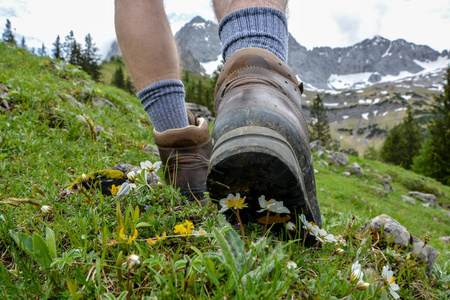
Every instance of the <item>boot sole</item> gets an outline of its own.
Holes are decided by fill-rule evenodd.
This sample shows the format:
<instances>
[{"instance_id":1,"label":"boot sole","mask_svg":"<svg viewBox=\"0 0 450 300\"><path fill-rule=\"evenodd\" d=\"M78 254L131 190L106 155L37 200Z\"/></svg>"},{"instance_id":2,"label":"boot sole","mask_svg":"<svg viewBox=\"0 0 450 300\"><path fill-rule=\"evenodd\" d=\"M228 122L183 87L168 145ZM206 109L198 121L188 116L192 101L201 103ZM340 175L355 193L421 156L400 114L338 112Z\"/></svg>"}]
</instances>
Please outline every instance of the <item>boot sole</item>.
<instances>
[{"instance_id":1,"label":"boot sole","mask_svg":"<svg viewBox=\"0 0 450 300\"><path fill-rule=\"evenodd\" d=\"M266 216L266 212L256 213L260 208L258 199L261 195L265 196L266 200L273 199L284 202L285 206L290 210L293 224L297 222L297 214L304 213L307 217L311 215L304 182L304 177L292 148L288 141L281 135L268 127L250 126L235 128L222 136L215 143L208 173L207 188L212 199L219 200L226 197L230 193L234 194L239 193L244 196L249 207L239 211L244 223L250 221L255 223L262 217Z\"/></svg>"}]
</instances>

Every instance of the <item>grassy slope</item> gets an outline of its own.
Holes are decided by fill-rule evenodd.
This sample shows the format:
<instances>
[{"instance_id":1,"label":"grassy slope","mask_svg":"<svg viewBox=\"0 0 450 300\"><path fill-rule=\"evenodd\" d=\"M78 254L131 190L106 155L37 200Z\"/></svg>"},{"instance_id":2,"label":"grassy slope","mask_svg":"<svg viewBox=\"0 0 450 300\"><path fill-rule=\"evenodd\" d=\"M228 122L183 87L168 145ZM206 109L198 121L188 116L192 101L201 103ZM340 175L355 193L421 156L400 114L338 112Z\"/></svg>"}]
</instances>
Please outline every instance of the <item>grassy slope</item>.
<instances>
[{"instance_id":1,"label":"grassy slope","mask_svg":"<svg viewBox=\"0 0 450 300\"><path fill-rule=\"evenodd\" d=\"M0 82L9 87L10 91L7 100L14 110L0 113L0 200L11 198L27 198L55 208L54 221L45 218L32 205L23 205L19 208L7 204L0 205L0 216L6 221L1 229L0 263L13 270L17 263L23 270L20 274L11 271L12 283L4 293L22 293L26 291L32 295L68 295L65 278L77 273L80 291L82 283L80 278L85 278L92 266L87 263L73 268L60 270L61 276L45 272L43 278L55 276L51 284L37 281L32 259L14 247L7 230L44 235L46 225L50 226L58 235L57 248L59 254L75 248L84 249L84 254L94 251L107 256L102 271L107 274L118 259L120 249L126 255L134 251L145 258L162 253L167 257L176 257L180 247L182 252L191 253L190 246L195 246L203 251L215 250L214 239L196 240L170 242L167 248L147 249L144 239L164 231L171 232L174 225L190 217L196 227L202 225L209 233L216 226L215 213L188 206L180 210L171 210L178 202L178 195L168 188L158 197L146 194L132 201L132 206L139 205L142 212L141 218L153 226L139 230L140 244L107 248L102 244L82 242L87 236L94 241L99 241L97 223L101 221L111 241L116 235L117 225L114 198L86 198L81 195L67 199L59 198L54 182L56 178L61 186L66 186L81 174L109 168L121 161L136 165L147 159L155 160L139 149L152 140L151 127L138 120L146 117L140 106L138 99L120 90L93 82L75 67L32 55L23 50L0 43ZM409 229L412 234L422 238L426 232L431 236L430 244L440 250L439 264L449 259L444 254L450 250L449 245L438 241L437 237L450 235L450 217L443 211L404 203L400 197L409 190L402 184L408 180L414 183L421 182L420 176L397 167L351 157L351 162L368 163L382 175L391 175L395 192L387 194L369 186L381 186L379 177L371 171L360 177L342 175L343 167L323 167L316 163L319 172L316 176L318 195L324 217L324 227L334 234L348 235L348 224L354 214L359 218L354 229L361 228L367 220L383 213L389 214ZM307 254L289 246L289 258L308 267L295 273L301 280L292 284L288 294L297 297L312 297L316 295L329 299L329 293L343 298L346 294L342 287L345 283L334 279L340 274L349 272L347 267L360 255L350 246L345 260L337 260L331 268L320 255L331 255L333 249L329 247L314 254ZM443 286L427 288L428 282L413 284L411 288L406 288L413 278L403 277L398 283L404 288L402 297L408 298L420 291L427 295ZM77 119L77 114L85 114L105 129L97 142L92 141L87 125ZM450 205L450 188L426 178L428 188L439 192L438 202ZM220 275L218 281L225 283L223 288L208 289L218 298L224 296L233 297L232 284L224 281L228 275ZM106 291L100 283L104 279L97 277L95 287L86 283L85 296L98 296ZM94 107L91 102L93 97L105 97L115 104L116 109ZM276 274L259 287L263 290L278 290L269 282L277 282ZM71 95L86 106L83 110L68 102L65 95ZM118 284L112 275L115 286L106 285L112 292L125 291L125 283ZM207 294L201 284L199 290L189 292L205 299ZM177 289L161 289L162 296L177 293ZM0 283L7 285L4 269L0 268ZM136 272L134 280L146 282L146 271L142 276ZM199 273L199 280L209 281L209 277ZM249 232L250 240L255 240L256 232ZM159 287L154 286L148 289L157 294ZM144 212L144 205L156 204ZM21 281L29 283L27 289L21 285ZM275 251L276 242L267 249ZM321 279L312 281L319 272ZM369 261L372 256L368 254L364 256ZM370 264L380 270L380 265ZM226 269L217 267L219 273ZM363 294L355 299L365 299ZM168 281L171 275L166 273ZM126 109L131 104L132 110Z\"/></svg>"}]
</instances>

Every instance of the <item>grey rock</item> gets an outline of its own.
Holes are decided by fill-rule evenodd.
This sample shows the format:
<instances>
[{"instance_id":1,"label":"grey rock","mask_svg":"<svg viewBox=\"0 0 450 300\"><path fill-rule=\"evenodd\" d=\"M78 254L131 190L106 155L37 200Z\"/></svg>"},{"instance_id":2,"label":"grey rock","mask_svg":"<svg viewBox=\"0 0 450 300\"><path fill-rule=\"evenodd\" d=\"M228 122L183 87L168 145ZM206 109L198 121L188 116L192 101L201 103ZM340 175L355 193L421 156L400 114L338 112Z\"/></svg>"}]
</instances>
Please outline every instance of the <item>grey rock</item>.
<instances>
[{"instance_id":1,"label":"grey rock","mask_svg":"<svg viewBox=\"0 0 450 300\"><path fill-rule=\"evenodd\" d=\"M382 182L385 191L389 192L392 191L392 186L391 188L390 182L384 179L383 180L383 184Z\"/></svg>"},{"instance_id":2,"label":"grey rock","mask_svg":"<svg viewBox=\"0 0 450 300\"><path fill-rule=\"evenodd\" d=\"M6 93L9 93L9 89L5 84L1 83L0 84L0 92L2 92L2 91Z\"/></svg>"},{"instance_id":3,"label":"grey rock","mask_svg":"<svg viewBox=\"0 0 450 300\"><path fill-rule=\"evenodd\" d=\"M414 236L409 233L406 228L390 216L384 214L379 216L378 216L372 220L369 225L369 228L376 231L380 231L382 227L384 228L383 232L385 237L393 239L394 244L405 247L410 246L411 253L418 255L418 257L424 261L426 265L426 273L429 277L431 275L431 271L436 260L436 259L440 252L432 247L424 244L421 240Z\"/></svg>"},{"instance_id":4,"label":"grey rock","mask_svg":"<svg viewBox=\"0 0 450 300\"><path fill-rule=\"evenodd\" d=\"M84 116L80 115L76 115L76 118L80 121L86 123L84 124L88 124L88 123Z\"/></svg>"},{"instance_id":5,"label":"grey rock","mask_svg":"<svg viewBox=\"0 0 450 300\"><path fill-rule=\"evenodd\" d=\"M11 109L7 100L5 99L3 99L1 103L1 106L4 107L5 110L9 110Z\"/></svg>"},{"instance_id":6,"label":"grey rock","mask_svg":"<svg viewBox=\"0 0 450 300\"><path fill-rule=\"evenodd\" d=\"M429 203L423 203L422 206L426 208L430 207L432 205Z\"/></svg>"},{"instance_id":7,"label":"grey rock","mask_svg":"<svg viewBox=\"0 0 450 300\"><path fill-rule=\"evenodd\" d=\"M329 165L329 163L324 160L321 160L317 163L319 163L319 165L326 167L330 166Z\"/></svg>"},{"instance_id":8,"label":"grey rock","mask_svg":"<svg viewBox=\"0 0 450 300\"><path fill-rule=\"evenodd\" d=\"M422 201L430 203L432 205L436 205L436 197L434 194L430 194L422 193L415 191L410 191L409 194L411 196L413 196L417 198Z\"/></svg>"},{"instance_id":9,"label":"grey rock","mask_svg":"<svg viewBox=\"0 0 450 300\"><path fill-rule=\"evenodd\" d=\"M95 128L96 135L98 135L102 132L105 132L105 128L103 126L99 125Z\"/></svg>"},{"instance_id":10,"label":"grey rock","mask_svg":"<svg viewBox=\"0 0 450 300\"><path fill-rule=\"evenodd\" d=\"M364 167L371 167L371 165L366 163L365 163L360 166Z\"/></svg>"},{"instance_id":11,"label":"grey rock","mask_svg":"<svg viewBox=\"0 0 450 300\"><path fill-rule=\"evenodd\" d=\"M92 99L92 103L94 106L101 107L105 107L116 108L116 107L112 102L107 99L100 97L95 97Z\"/></svg>"},{"instance_id":12,"label":"grey rock","mask_svg":"<svg viewBox=\"0 0 450 300\"><path fill-rule=\"evenodd\" d=\"M310 150L312 151L316 151L320 149L322 149L322 142L320 140L316 140L310 143Z\"/></svg>"},{"instance_id":13,"label":"grey rock","mask_svg":"<svg viewBox=\"0 0 450 300\"><path fill-rule=\"evenodd\" d=\"M412 241L413 247L412 253L416 254L421 259L425 262L426 266L426 273L429 277L431 274L432 269L437 257L440 253L439 251L432 247L428 245L426 245L418 238L414 236L410 236L412 237Z\"/></svg>"},{"instance_id":14,"label":"grey rock","mask_svg":"<svg viewBox=\"0 0 450 300\"><path fill-rule=\"evenodd\" d=\"M322 151L321 149L317 151L317 157L320 158L324 158L324 154L323 149Z\"/></svg>"},{"instance_id":15,"label":"grey rock","mask_svg":"<svg viewBox=\"0 0 450 300\"><path fill-rule=\"evenodd\" d=\"M159 151L157 147L153 145L144 145L141 149L143 152L151 154L157 156L159 156Z\"/></svg>"},{"instance_id":16,"label":"grey rock","mask_svg":"<svg viewBox=\"0 0 450 300\"><path fill-rule=\"evenodd\" d=\"M127 110L132 111L133 111L133 106L130 104L129 103L126 107Z\"/></svg>"},{"instance_id":17,"label":"grey rock","mask_svg":"<svg viewBox=\"0 0 450 300\"><path fill-rule=\"evenodd\" d=\"M349 158L343 153L339 152L336 152L331 155L332 156L327 157L335 164L339 166L344 166L348 164L349 162Z\"/></svg>"},{"instance_id":18,"label":"grey rock","mask_svg":"<svg viewBox=\"0 0 450 300\"><path fill-rule=\"evenodd\" d=\"M403 201L406 202L408 202L415 205L416 204L416 200L410 197L403 195L401 196Z\"/></svg>"},{"instance_id":19,"label":"grey rock","mask_svg":"<svg viewBox=\"0 0 450 300\"><path fill-rule=\"evenodd\" d=\"M75 99L75 98L70 95L65 95L65 97L71 104L80 108L84 108L86 106Z\"/></svg>"},{"instance_id":20,"label":"grey rock","mask_svg":"<svg viewBox=\"0 0 450 300\"><path fill-rule=\"evenodd\" d=\"M364 171L363 170L359 164L355 162L354 163L348 166L348 167L353 174L360 175L364 175Z\"/></svg>"},{"instance_id":21,"label":"grey rock","mask_svg":"<svg viewBox=\"0 0 450 300\"><path fill-rule=\"evenodd\" d=\"M186 105L187 110L188 110L195 116L199 116L205 119L210 123L213 121L212 115L210 111L209 111L207 107L195 103L191 103L187 102Z\"/></svg>"},{"instance_id":22,"label":"grey rock","mask_svg":"<svg viewBox=\"0 0 450 300\"><path fill-rule=\"evenodd\" d=\"M392 179L390 175L385 175L384 177L386 181L391 182L392 182Z\"/></svg>"},{"instance_id":23,"label":"grey rock","mask_svg":"<svg viewBox=\"0 0 450 300\"><path fill-rule=\"evenodd\" d=\"M438 239L447 243L450 243L450 236L443 236L445 237L441 237Z\"/></svg>"},{"instance_id":24,"label":"grey rock","mask_svg":"<svg viewBox=\"0 0 450 300\"><path fill-rule=\"evenodd\" d=\"M343 171L345 172L342 172L342 174L348 177L349 176L351 176L351 173L347 171Z\"/></svg>"},{"instance_id":25,"label":"grey rock","mask_svg":"<svg viewBox=\"0 0 450 300\"><path fill-rule=\"evenodd\" d=\"M383 214L374 218L369 225L369 228L373 230L379 230L384 227L384 236L386 237L393 238L394 243L400 246L408 246L409 242L410 242L411 236L407 229L397 221L391 217L385 214Z\"/></svg>"},{"instance_id":26,"label":"grey rock","mask_svg":"<svg viewBox=\"0 0 450 300\"><path fill-rule=\"evenodd\" d=\"M316 169L314 169L314 174L318 174L320 172Z\"/></svg>"}]
</instances>

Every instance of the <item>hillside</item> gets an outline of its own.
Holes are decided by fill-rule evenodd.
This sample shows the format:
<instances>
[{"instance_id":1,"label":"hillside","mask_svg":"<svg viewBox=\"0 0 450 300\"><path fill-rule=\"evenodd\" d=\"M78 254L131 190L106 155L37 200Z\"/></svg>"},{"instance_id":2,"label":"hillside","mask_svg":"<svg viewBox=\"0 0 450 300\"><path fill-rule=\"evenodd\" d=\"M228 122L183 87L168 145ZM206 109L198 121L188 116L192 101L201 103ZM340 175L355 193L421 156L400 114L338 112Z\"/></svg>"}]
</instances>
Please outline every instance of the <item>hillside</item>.
<instances>
[{"instance_id":1,"label":"hillside","mask_svg":"<svg viewBox=\"0 0 450 300\"><path fill-rule=\"evenodd\" d=\"M25 299L38 298L109 299L124 298L128 290L131 299L224 299L341 299L351 294L351 299L386 299L390 296L381 276L382 269L387 263L394 272L401 299L446 299L450 282L449 243L440 238L450 236L450 187L398 167L350 156L350 164L359 163L365 174L343 174L350 166L334 166L326 153L322 159L319 152L314 152L318 196L322 212L324 229L336 236L341 235L344 242L338 246L333 243L317 244L315 248L304 248L299 240L283 241L271 233L261 240L262 224L249 224L245 226L247 238L243 243L234 229L224 223L214 203L202 208L196 204L188 202L169 186L145 186L122 198L102 194L88 185L76 192L67 189L71 183L121 163L137 165L146 160L157 161L159 157L143 151L152 146L152 127L137 98L117 88L94 82L82 71L63 62L33 55L20 48L0 42L0 285L0 299L11 299L19 296ZM406 227L411 234L423 240L426 233L430 238L429 245L440 251L432 273L427 277L421 260L368 230L365 224L380 214L388 214ZM417 200L415 204L401 200L410 190L436 194L437 205L433 207ZM364 280L371 283L364 291L355 290L356 283L349 281L353 264L358 261L364 266ZM202 228L206 235L183 236L173 231L188 221L198 230ZM141 259L139 263L131 260L132 253ZM163 178L163 169L156 173Z\"/></svg>"}]
</instances>

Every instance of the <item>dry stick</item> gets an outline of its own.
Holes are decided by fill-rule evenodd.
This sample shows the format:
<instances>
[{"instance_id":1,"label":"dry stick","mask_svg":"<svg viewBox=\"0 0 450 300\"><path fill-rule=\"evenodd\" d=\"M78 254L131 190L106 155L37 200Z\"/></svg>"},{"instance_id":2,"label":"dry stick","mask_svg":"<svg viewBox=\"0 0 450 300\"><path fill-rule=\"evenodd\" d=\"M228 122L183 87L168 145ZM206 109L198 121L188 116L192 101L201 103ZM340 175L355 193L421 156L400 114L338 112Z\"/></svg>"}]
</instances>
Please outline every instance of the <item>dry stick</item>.
<instances>
[{"instance_id":1,"label":"dry stick","mask_svg":"<svg viewBox=\"0 0 450 300\"><path fill-rule=\"evenodd\" d=\"M242 236L243 241L245 242L245 235L243 227L242 221L240 217L239 210L239 208L236 208L236 212L239 222L241 230Z\"/></svg>"},{"instance_id":2,"label":"dry stick","mask_svg":"<svg viewBox=\"0 0 450 300\"><path fill-rule=\"evenodd\" d=\"M262 236L264 237L266 232L269 218L269 210L267 210L266 220L264 229L263 234Z\"/></svg>"}]
</instances>

